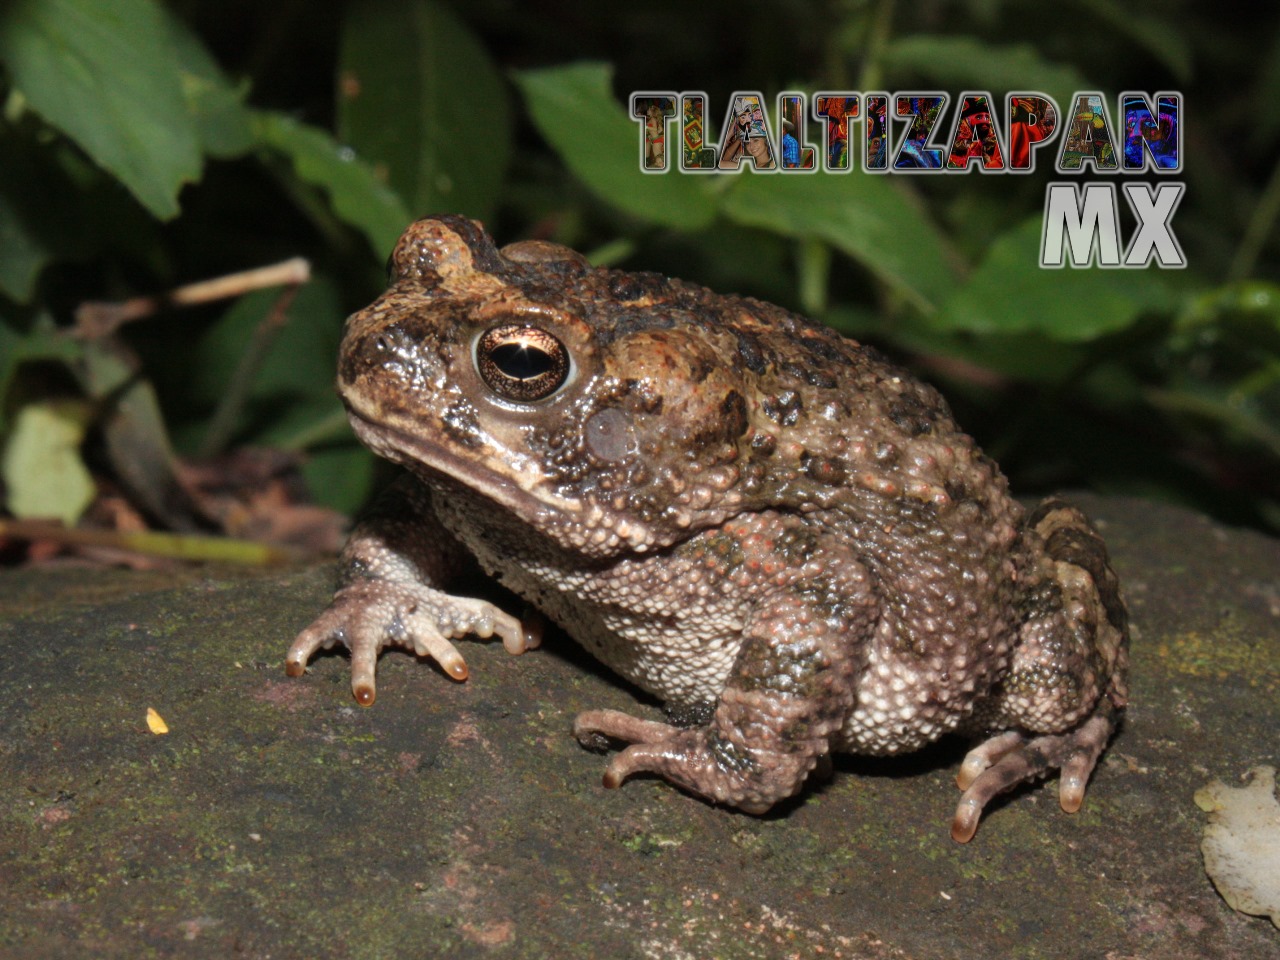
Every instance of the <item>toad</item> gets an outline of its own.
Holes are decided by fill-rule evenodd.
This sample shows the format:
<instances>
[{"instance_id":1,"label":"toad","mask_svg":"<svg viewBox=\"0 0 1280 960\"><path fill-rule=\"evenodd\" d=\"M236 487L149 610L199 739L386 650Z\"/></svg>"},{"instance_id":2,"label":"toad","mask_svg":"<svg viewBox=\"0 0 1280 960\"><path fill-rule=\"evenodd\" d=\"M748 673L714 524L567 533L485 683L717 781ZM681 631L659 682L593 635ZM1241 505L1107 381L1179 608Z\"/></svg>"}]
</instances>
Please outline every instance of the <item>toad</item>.
<instances>
[{"instance_id":1,"label":"toad","mask_svg":"<svg viewBox=\"0 0 1280 960\"><path fill-rule=\"evenodd\" d=\"M455 215L414 222L394 248L389 290L345 323L337 385L359 440L409 471L356 527L343 555L340 586L330 606L291 644L285 667L298 676L316 651L340 643L350 650L352 691L362 705L374 702L376 661L383 646L401 646L435 660L449 677L464 681L468 669L452 640L496 635L513 654L538 644L537 631L489 602L450 594L451 577L470 559L560 626L613 670L663 701L683 722L664 723L609 709L582 712L573 727L583 744L625 743L605 769L606 788L648 771L699 797L758 815L796 792L832 752L899 755L956 731L976 739L956 778L962 791L950 831L957 842L972 839L985 804L1017 785L1058 770L1060 806L1073 813L1127 702L1126 610L1102 540L1079 511L1054 498L1024 512L997 467L957 425L939 393L863 345L778 307L653 274L594 268L573 250L538 240L497 247L479 224Z\"/></svg>"}]
</instances>

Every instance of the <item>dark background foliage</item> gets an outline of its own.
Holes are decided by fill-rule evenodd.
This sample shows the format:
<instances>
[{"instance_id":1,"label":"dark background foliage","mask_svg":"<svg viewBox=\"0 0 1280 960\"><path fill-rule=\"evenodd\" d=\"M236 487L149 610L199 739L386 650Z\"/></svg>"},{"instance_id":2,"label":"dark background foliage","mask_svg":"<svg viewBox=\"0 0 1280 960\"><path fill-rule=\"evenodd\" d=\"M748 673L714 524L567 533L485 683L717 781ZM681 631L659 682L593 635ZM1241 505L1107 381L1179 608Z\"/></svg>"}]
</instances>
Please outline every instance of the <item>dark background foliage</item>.
<instances>
[{"instance_id":1,"label":"dark background foliage","mask_svg":"<svg viewBox=\"0 0 1280 960\"><path fill-rule=\"evenodd\" d=\"M657 271L778 302L875 344L934 381L1023 495L1074 485L1181 500L1233 521L1280 529L1280 292L1274 223L1280 208L1280 37L1274 12L1259 21L1255 5L1159 0L766 3L398 2L12 0L0 7L0 422L8 510L76 518L91 494L85 462L99 478L141 458L154 472L118 481L144 489L175 462L253 445L303 453L310 490L324 504L351 511L368 496L376 469L347 431L330 383L341 318L378 294L389 247L410 218L453 210L482 218L500 243L536 235L569 244L601 263ZM1011 91L1046 90L1066 109L1074 90L1102 91L1111 110L1121 90L1183 92L1185 199L1173 223L1190 265L1183 271L1040 270L1037 258L1045 184L1060 177L1043 154L1033 176L688 176L639 173L639 126L624 114L628 92L705 90L713 137L733 90L878 90L948 90ZM279 291L147 317L103 338L70 335L80 303L124 299L299 255L313 265L281 328L265 325ZM142 493L144 513L165 513Z\"/></svg>"}]
</instances>

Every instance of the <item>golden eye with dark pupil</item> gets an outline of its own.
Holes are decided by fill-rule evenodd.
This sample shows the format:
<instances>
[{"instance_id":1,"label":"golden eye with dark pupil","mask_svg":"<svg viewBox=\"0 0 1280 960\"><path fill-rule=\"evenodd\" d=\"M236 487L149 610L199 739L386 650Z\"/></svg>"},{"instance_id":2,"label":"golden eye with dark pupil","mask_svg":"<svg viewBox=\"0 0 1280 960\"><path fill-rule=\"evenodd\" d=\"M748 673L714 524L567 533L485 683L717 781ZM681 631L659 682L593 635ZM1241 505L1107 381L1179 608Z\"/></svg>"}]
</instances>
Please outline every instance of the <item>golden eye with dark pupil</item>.
<instances>
[{"instance_id":1,"label":"golden eye with dark pupil","mask_svg":"<svg viewBox=\"0 0 1280 960\"><path fill-rule=\"evenodd\" d=\"M570 368L568 350L555 336L540 328L516 324L509 324L490 329L481 336L476 346L476 360L478 372L488 387L504 398L526 402L544 399L555 393L566 381Z\"/></svg>"}]
</instances>

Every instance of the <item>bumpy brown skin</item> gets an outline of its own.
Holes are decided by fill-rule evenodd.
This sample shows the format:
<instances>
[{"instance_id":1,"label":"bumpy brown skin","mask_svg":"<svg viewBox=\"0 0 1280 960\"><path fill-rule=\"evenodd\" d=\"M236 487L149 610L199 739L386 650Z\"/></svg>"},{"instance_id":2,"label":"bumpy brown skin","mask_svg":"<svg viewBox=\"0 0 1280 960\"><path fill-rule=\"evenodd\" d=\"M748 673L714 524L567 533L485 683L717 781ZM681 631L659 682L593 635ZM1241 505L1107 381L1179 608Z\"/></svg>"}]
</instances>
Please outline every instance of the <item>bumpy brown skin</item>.
<instances>
[{"instance_id":1,"label":"bumpy brown skin","mask_svg":"<svg viewBox=\"0 0 1280 960\"><path fill-rule=\"evenodd\" d=\"M466 667L450 639L498 634L512 653L536 644L534 633L488 603L451 596L443 591L468 556L566 629L615 671L705 724L685 729L602 710L579 715L574 733L587 744L606 737L630 743L607 767L606 786L647 770L703 797L758 814L796 791L830 751L889 754L918 748L951 730L992 735L964 760L953 837L968 841L991 796L1059 768L1061 804L1072 812L1126 702L1127 630L1123 604L1101 540L1078 511L1052 500L1025 519L997 467L958 429L940 395L862 346L779 308L654 275L595 269L563 246L527 241L498 250L477 223L445 215L412 224L393 253L391 289L348 321L340 353L339 388L361 440L412 471L356 530L344 555L344 580L331 605L288 651L287 670L299 675L315 650L340 642L351 650L353 691L361 703L373 702L376 655L384 645L409 646L464 680ZM494 345L515 329L539 362L522 372Z\"/></svg>"}]
</instances>

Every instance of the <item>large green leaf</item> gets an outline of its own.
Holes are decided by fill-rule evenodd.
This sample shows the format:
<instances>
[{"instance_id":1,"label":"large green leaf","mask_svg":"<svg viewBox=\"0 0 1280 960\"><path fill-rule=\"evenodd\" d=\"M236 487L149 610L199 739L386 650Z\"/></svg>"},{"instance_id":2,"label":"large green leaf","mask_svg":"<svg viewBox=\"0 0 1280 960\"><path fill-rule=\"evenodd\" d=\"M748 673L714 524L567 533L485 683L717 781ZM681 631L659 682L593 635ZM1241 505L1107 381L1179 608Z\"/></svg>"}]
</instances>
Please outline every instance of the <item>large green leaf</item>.
<instances>
[{"instance_id":1,"label":"large green leaf","mask_svg":"<svg viewBox=\"0 0 1280 960\"><path fill-rule=\"evenodd\" d=\"M488 216L496 203L510 153L511 119L507 90L493 62L465 25L451 12L431 0L374 0L349 5L343 31L339 70L338 137L381 172L416 216L436 212L457 212L480 218Z\"/></svg>"},{"instance_id":2,"label":"large green leaf","mask_svg":"<svg viewBox=\"0 0 1280 960\"><path fill-rule=\"evenodd\" d=\"M253 111L252 124L256 139L262 145L280 152L290 159L297 175L302 181L319 187L326 192L337 216L363 232L376 252L389 252L411 218L401 198L376 176L372 168L360 159L348 148L341 147L328 132L301 123L283 114L267 111Z\"/></svg>"},{"instance_id":3,"label":"large green leaf","mask_svg":"<svg viewBox=\"0 0 1280 960\"><path fill-rule=\"evenodd\" d=\"M957 94L962 90L986 90L998 98L1009 92L1046 92L1055 99L1061 110L1070 110L1074 92L1092 88L1086 78L1075 68L1047 61L1030 45L993 45L969 36L911 35L893 40L884 51L883 63L897 82L903 72L923 78ZM1003 105L992 105L1004 116ZM934 142L942 141L945 135L937 134Z\"/></svg>"},{"instance_id":4,"label":"large green leaf","mask_svg":"<svg viewBox=\"0 0 1280 960\"><path fill-rule=\"evenodd\" d=\"M322 505L347 514L354 514L368 502L376 480L377 462L372 454L353 440L349 445L328 447L308 452L302 468L303 477L312 496Z\"/></svg>"},{"instance_id":5,"label":"large green leaf","mask_svg":"<svg viewBox=\"0 0 1280 960\"><path fill-rule=\"evenodd\" d=\"M933 320L940 328L978 333L1039 333L1061 341L1085 341L1129 327L1145 312L1167 310L1173 302L1170 287L1159 268L1133 269L1070 268L1046 269L1039 266L1042 220L1038 215L994 241L983 261Z\"/></svg>"},{"instance_id":6,"label":"large green leaf","mask_svg":"<svg viewBox=\"0 0 1280 960\"><path fill-rule=\"evenodd\" d=\"M765 228L788 236L821 238L854 258L927 313L937 307L953 288L953 279L947 263L940 232L890 179L855 171L849 175L757 176L740 174L724 199L724 213L739 223Z\"/></svg>"},{"instance_id":7,"label":"large green leaf","mask_svg":"<svg viewBox=\"0 0 1280 960\"><path fill-rule=\"evenodd\" d=\"M253 145L249 111L244 102L248 89L247 82L235 86L230 82L194 32L177 16L165 10L165 25L176 51L180 65L182 89L205 152L216 157L231 157L246 153Z\"/></svg>"},{"instance_id":8,"label":"large green leaf","mask_svg":"<svg viewBox=\"0 0 1280 960\"><path fill-rule=\"evenodd\" d=\"M683 175L673 169L664 174L646 174L640 170L640 122L629 118L611 93L612 68L606 64L582 63L569 66L516 73L516 81L526 99L534 123L570 169L598 196L644 221L689 230L707 226L715 218L717 185L725 187L724 178L716 176Z\"/></svg>"},{"instance_id":9,"label":"large green leaf","mask_svg":"<svg viewBox=\"0 0 1280 960\"><path fill-rule=\"evenodd\" d=\"M157 217L170 218L179 212L177 196L183 184L197 178L202 168L196 126L183 96L180 64L160 7L152 0L19 0L0 7L0 58L6 62L12 85L42 117L79 144L94 161L120 180Z\"/></svg>"}]
</instances>

